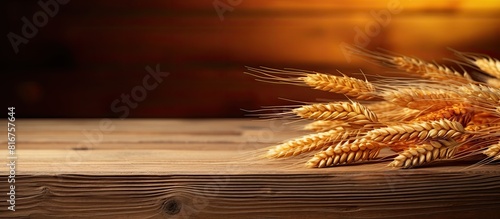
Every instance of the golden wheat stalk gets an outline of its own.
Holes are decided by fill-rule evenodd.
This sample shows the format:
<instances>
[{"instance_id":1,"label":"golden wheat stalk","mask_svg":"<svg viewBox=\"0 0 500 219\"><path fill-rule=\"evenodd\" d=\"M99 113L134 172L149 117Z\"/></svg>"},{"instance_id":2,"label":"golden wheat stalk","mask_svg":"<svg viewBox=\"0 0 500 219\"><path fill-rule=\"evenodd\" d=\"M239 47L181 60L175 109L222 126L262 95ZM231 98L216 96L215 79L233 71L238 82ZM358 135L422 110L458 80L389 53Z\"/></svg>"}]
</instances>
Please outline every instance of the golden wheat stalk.
<instances>
[{"instance_id":1,"label":"golden wheat stalk","mask_svg":"<svg viewBox=\"0 0 500 219\"><path fill-rule=\"evenodd\" d=\"M479 58L474 61L474 64L478 67L484 72L488 74L497 78L500 78L500 61L496 59L490 58Z\"/></svg>"},{"instance_id":2,"label":"golden wheat stalk","mask_svg":"<svg viewBox=\"0 0 500 219\"><path fill-rule=\"evenodd\" d=\"M348 164L361 161L365 161L373 159L377 157L380 151L380 146L375 142L368 141L361 139L362 140L357 139L356 141L350 142L339 143L335 146L331 146L325 150L318 153L314 155L311 159L307 161L306 166L310 168L321 168L339 165Z\"/></svg>"},{"instance_id":3,"label":"golden wheat stalk","mask_svg":"<svg viewBox=\"0 0 500 219\"><path fill-rule=\"evenodd\" d=\"M431 111L433 111L462 102L464 98L457 93L446 90L433 88L418 88L411 87L395 90L389 90L382 93L382 97L387 101L394 104L412 109Z\"/></svg>"},{"instance_id":4,"label":"golden wheat stalk","mask_svg":"<svg viewBox=\"0 0 500 219\"><path fill-rule=\"evenodd\" d=\"M494 78L488 77L490 78L485 78L484 81L487 85L495 88L500 88L500 80L496 78Z\"/></svg>"},{"instance_id":5,"label":"golden wheat stalk","mask_svg":"<svg viewBox=\"0 0 500 219\"><path fill-rule=\"evenodd\" d=\"M500 121L500 114L492 112L479 112L475 113L471 120L471 123L479 125L492 126L498 125Z\"/></svg>"},{"instance_id":6,"label":"golden wheat stalk","mask_svg":"<svg viewBox=\"0 0 500 219\"><path fill-rule=\"evenodd\" d=\"M406 108L401 107L400 110L389 111L382 113L377 113L380 122L383 123L392 123L390 124L397 122L408 122L413 120L414 118L422 113L420 110L418 110Z\"/></svg>"},{"instance_id":7,"label":"golden wheat stalk","mask_svg":"<svg viewBox=\"0 0 500 219\"><path fill-rule=\"evenodd\" d=\"M469 85L460 86L458 89L461 93L461 94L466 96L469 100L474 100L477 102L482 103L486 103L487 105L498 106L500 103L500 89L482 85L467 84Z\"/></svg>"},{"instance_id":8,"label":"golden wheat stalk","mask_svg":"<svg viewBox=\"0 0 500 219\"><path fill-rule=\"evenodd\" d=\"M500 131L500 127L496 127L496 124L488 123L483 124L481 123L475 124L472 122L465 127L465 130L468 132L458 139L459 142L463 142L463 145L458 149L461 151L472 149L477 149L484 148L490 146L491 142L498 140L498 132Z\"/></svg>"},{"instance_id":9,"label":"golden wheat stalk","mask_svg":"<svg viewBox=\"0 0 500 219\"><path fill-rule=\"evenodd\" d=\"M348 122L349 124L360 125L370 124L378 122L378 119L375 113L374 113L366 107L359 103L355 102L337 102L333 103L319 104L306 105L292 110L294 113L302 118L309 119L319 120L340 121Z\"/></svg>"},{"instance_id":10,"label":"golden wheat stalk","mask_svg":"<svg viewBox=\"0 0 500 219\"><path fill-rule=\"evenodd\" d=\"M384 112L400 110L401 108L401 107L395 104L385 101L378 101L376 102L372 102L364 105L371 110L376 113L380 113Z\"/></svg>"},{"instance_id":11,"label":"golden wheat stalk","mask_svg":"<svg viewBox=\"0 0 500 219\"><path fill-rule=\"evenodd\" d=\"M470 63L474 65L482 71L487 74L496 78L500 78L500 60L496 59L486 56L477 55L464 53L457 53L461 58Z\"/></svg>"},{"instance_id":12,"label":"golden wheat stalk","mask_svg":"<svg viewBox=\"0 0 500 219\"><path fill-rule=\"evenodd\" d=\"M414 121L429 121L436 120L445 119L458 122L465 126L470 122L474 114L474 112L472 108L468 105L464 104L453 104L455 105L448 106L436 111L430 112L426 114L419 116L414 119Z\"/></svg>"},{"instance_id":13,"label":"golden wheat stalk","mask_svg":"<svg viewBox=\"0 0 500 219\"><path fill-rule=\"evenodd\" d=\"M441 159L451 158L455 154L456 148L458 144L457 141L440 139L441 140L432 140L427 143L419 144L409 148L398 155L388 166L394 167L403 168L409 168L426 164L436 160Z\"/></svg>"},{"instance_id":14,"label":"golden wheat stalk","mask_svg":"<svg viewBox=\"0 0 500 219\"><path fill-rule=\"evenodd\" d=\"M365 81L343 75L343 77L326 74L316 73L314 74L307 74L303 77L299 78L305 83L315 89L320 90L342 94L354 97L358 99L370 99L376 97L376 91L375 86L367 81Z\"/></svg>"},{"instance_id":15,"label":"golden wheat stalk","mask_svg":"<svg viewBox=\"0 0 500 219\"><path fill-rule=\"evenodd\" d=\"M319 150L330 145L334 142L345 140L354 135L354 132L345 132L334 130L329 131L307 135L300 138L294 139L273 147L274 148L269 149L265 157L272 158L280 158L294 156L304 153L316 150Z\"/></svg>"},{"instance_id":16,"label":"golden wheat stalk","mask_svg":"<svg viewBox=\"0 0 500 219\"><path fill-rule=\"evenodd\" d=\"M458 122L450 121L446 119L442 119L437 121L427 121L418 123L398 125L391 126L383 128L374 129L366 133L365 138L369 139L376 142L385 143L401 142L404 141L408 142L417 141L423 141L427 139L446 138L456 138L465 133L464 127Z\"/></svg>"},{"instance_id":17,"label":"golden wheat stalk","mask_svg":"<svg viewBox=\"0 0 500 219\"><path fill-rule=\"evenodd\" d=\"M432 63L426 62L420 59L416 58L409 57L402 55L391 55L384 53L366 50L367 49L350 47L350 51L353 53L361 56L370 58L370 59L381 63L392 68L398 69L422 78L429 79L439 82L443 82L444 81L448 83L461 84L475 82L466 71L462 74L443 65Z\"/></svg>"},{"instance_id":18,"label":"golden wheat stalk","mask_svg":"<svg viewBox=\"0 0 500 219\"><path fill-rule=\"evenodd\" d=\"M338 76L323 74L311 71L289 69L281 70L266 68L248 68L259 80L274 83L307 86L320 90L343 94L361 99L383 99L379 101L369 102L365 105L355 102L340 102L306 105L277 115L287 118L291 116L317 120L304 128L321 132L286 142L269 150L267 156L273 158L293 156L317 150L324 150L317 153L307 162L307 166L317 168L355 163L376 158L382 147L387 147L399 153L389 166L401 168L409 168L426 164L437 160L453 158L459 150L457 157L476 154L480 152L494 159L500 159L500 143L498 135L500 131L500 64L498 60L483 56L458 53L468 63L461 63L485 72L486 74L474 73L474 78L480 82L473 81L467 72L460 73L446 66L400 55L392 55L365 51L356 47L353 52L369 57L378 62L382 62L394 68L410 73L423 79L407 81L396 78L389 78L373 83L344 75Z\"/></svg>"},{"instance_id":19,"label":"golden wheat stalk","mask_svg":"<svg viewBox=\"0 0 500 219\"><path fill-rule=\"evenodd\" d=\"M360 127L354 127L345 122L341 121L328 121L318 120L320 121L315 121L304 126L304 130L309 130L318 132L322 132L331 130L335 130L340 131L354 129Z\"/></svg>"},{"instance_id":20,"label":"golden wheat stalk","mask_svg":"<svg viewBox=\"0 0 500 219\"><path fill-rule=\"evenodd\" d=\"M500 141L499 143L488 146L488 148L487 149L483 151L483 155L484 154L489 157L493 158L495 160L500 160Z\"/></svg>"},{"instance_id":21,"label":"golden wheat stalk","mask_svg":"<svg viewBox=\"0 0 500 219\"><path fill-rule=\"evenodd\" d=\"M473 81L466 71L462 74L445 66L426 62L420 59L403 56L398 57L393 57L391 62L397 69L405 71L409 73L415 73L419 75L423 78L439 81L443 80L446 81L451 81L461 83L469 83Z\"/></svg>"},{"instance_id":22,"label":"golden wheat stalk","mask_svg":"<svg viewBox=\"0 0 500 219\"><path fill-rule=\"evenodd\" d=\"M358 99L369 99L377 97L375 86L366 80L365 81L344 75L339 76L296 69L288 69L282 70L264 67L259 68L247 67L248 72L244 72L257 78L256 80L277 84L287 84L303 86L308 86L320 90L342 94L354 97Z\"/></svg>"}]
</instances>

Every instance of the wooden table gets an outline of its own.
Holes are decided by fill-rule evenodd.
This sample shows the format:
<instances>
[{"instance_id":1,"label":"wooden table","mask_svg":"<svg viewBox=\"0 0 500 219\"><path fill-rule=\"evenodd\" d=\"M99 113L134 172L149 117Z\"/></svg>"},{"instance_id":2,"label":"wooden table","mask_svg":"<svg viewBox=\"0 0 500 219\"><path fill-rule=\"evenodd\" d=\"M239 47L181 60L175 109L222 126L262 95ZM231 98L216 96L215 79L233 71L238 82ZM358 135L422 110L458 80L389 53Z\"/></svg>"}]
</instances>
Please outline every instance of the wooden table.
<instances>
[{"instance_id":1,"label":"wooden table","mask_svg":"<svg viewBox=\"0 0 500 219\"><path fill-rule=\"evenodd\" d=\"M411 170L394 170L387 167L387 162L321 169L306 169L299 160L268 161L255 158L256 151L277 142L303 134L293 125L284 127L280 122L244 120L181 120L147 119L110 120L105 119L63 120L49 120L17 119L16 124L17 145L16 200L16 212L7 211L8 203L5 193L8 189L6 167L2 165L0 176L0 190L3 195L0 204L0 218L22 217L27 218L230 218L381 218L500 218L500 169L498 165L488 165L472 168L465 168L472 163L458 162ZM2 163L7 163L6 157L2 155ZM6 137L1 140L6 147Z\"/></svg>"}]
</instances>

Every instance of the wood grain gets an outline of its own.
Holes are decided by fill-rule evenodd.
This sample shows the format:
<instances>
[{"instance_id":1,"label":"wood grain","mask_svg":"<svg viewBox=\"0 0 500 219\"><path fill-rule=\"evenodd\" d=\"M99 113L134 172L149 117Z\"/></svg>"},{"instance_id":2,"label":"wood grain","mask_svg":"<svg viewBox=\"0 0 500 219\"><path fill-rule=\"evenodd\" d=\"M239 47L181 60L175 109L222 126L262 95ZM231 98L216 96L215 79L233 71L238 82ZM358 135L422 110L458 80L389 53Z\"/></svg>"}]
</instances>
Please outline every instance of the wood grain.
<instances>
[{"instance_id":1,"label":"wood grain","mask_svg":"<svg viewBox=\"0 0 500 219\"><path fill-rule=\"evenodd\" d=\"M103 120L46 120L19 120L16 124L18 132L18 160L16 188L16 212L6 211L7 201L0 202L0 218L231 218L422 218L494 218L500 214L500 172L497 166L492 164L474 168L466 168L471 162L449 162L424 168L407 170L394 170L386 167L388 162L377 162L368 164L321 169L305 169L302 164L292 165L294 161L269 161L251 158L252 151L268 146L272 143L303 134L277 122L242 120L104 120L114 125L113 131L102 132L103 138L88 148L75 148L81 141L89 141L81 132L85 130L99 130L99 125ZM8 186L5 180L0 180L0 190L4 191ZM0 178L6 177L3 167Z\"/></svg>"}]
</instances>

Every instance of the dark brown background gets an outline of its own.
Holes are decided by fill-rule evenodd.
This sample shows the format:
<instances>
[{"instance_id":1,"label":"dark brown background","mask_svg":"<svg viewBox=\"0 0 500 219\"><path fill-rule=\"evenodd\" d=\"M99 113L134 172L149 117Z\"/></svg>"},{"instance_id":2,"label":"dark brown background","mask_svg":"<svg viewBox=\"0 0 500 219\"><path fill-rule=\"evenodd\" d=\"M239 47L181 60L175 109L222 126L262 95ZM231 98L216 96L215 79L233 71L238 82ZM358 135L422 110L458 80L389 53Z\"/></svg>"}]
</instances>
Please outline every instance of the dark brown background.
<instances>
[{"instance_id":1,"label":"dark brown background","mask_svg":"<svg viewBox=\"0 0 500 219\"><path fill-rule=\"evenodd\" d=\"M368 74L379 74L383 71L358 59L347 62L338 46L342 42L354 44L356 26L362 29L375 20L370 13L386 10L388 1L362 1L244 0L231 11L224 14L224 21L220 20L211 0L151 0L147 1L99 0L73 0L59 8L59 12L25 45L20 45L18 54L14 53L7 36L10 31L20 35L23 15L31 20L34 14L41 9L36 0L4 0L1 4L2 24L1 58L2 74L5 79L0 81L4 107L15 106L18 117L118 117L123 114L111 111L111 103L140 84L147 73L145 67L160 64L161 70L172 73L155 89L148 92L146 99L130 110L130 117L240 117L246 114L239 109L255 109L265 105L289 104L278 97L307 101L335 96L298 87L260 83L250 76L243 74L244 66L292 67L334 73L336 69L349 73L363 71ZM456 0L440 1L401 1L402 13L392 15L389 23L375 36L370 38L368 49L381 48L440 62L443 57L454 57L447 47L459 50L498 55L500 2L492 1Z\"/></svg>"}]
</instances>

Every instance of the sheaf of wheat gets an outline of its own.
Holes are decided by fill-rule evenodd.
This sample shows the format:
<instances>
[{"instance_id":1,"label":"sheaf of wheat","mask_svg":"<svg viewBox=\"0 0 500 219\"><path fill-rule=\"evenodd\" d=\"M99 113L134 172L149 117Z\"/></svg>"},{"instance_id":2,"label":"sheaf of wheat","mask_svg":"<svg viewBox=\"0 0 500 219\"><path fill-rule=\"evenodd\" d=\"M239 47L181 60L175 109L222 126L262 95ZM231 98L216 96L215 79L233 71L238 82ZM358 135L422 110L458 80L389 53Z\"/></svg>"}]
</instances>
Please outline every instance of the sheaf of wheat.
<instances>
[{"instance_id":1,"label":"sheaf of wheat","mask_svg":"<svg viewBox=\"0 0 500 219\"><path fill-rule=\"evenodd\" d=\"M304 129L316 132L272 146L267 150L266 157L273 159L293 158L299 155L311 156L306 162L306 166L312 168L321 168L365 162L378 159L379 152L384 148L388 148L397 153L389 166L395 168L410 168L450 159L454 159L458 156L482 154L487 161L500 160L500 116L500 61L483 55L455 52L460 62L472 68L471 72L465 71L459 72L447 66L414 58L369 51L358 48L351 48L352 52L388 67L408 74L409 78L399 78L386 81L371 81L350 77L342 73L330 74L294 69L281 70L263 67L259 68L247 67L247 73L254 76L259 80L273 83L297 85L319 90L346 95L350 100L342 101L301 105L277 116L294 116L299 119L312 120Z\"/></svg>"}]
</instances>

